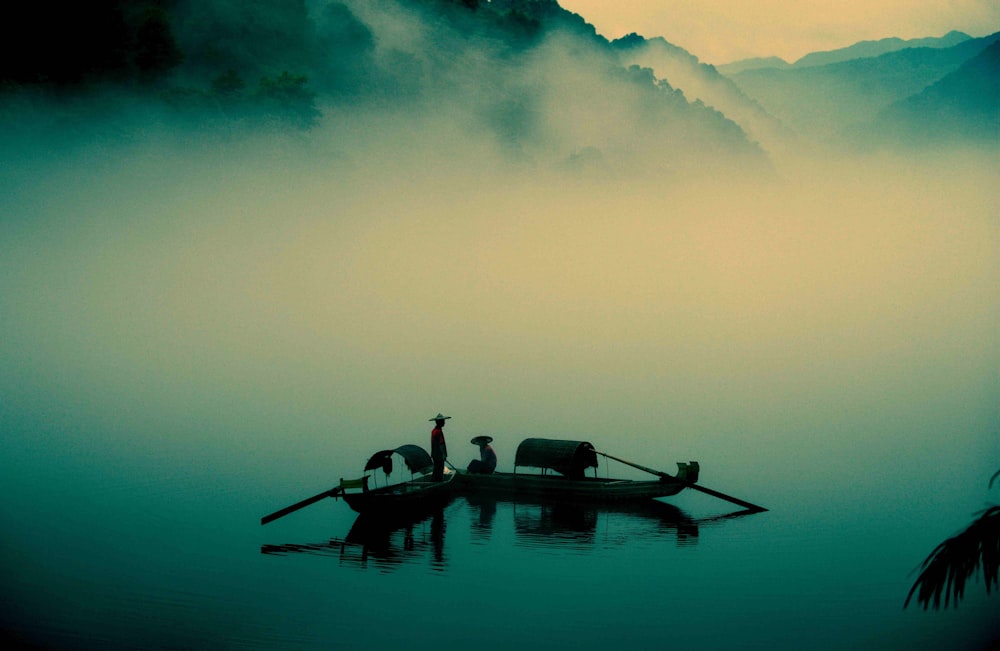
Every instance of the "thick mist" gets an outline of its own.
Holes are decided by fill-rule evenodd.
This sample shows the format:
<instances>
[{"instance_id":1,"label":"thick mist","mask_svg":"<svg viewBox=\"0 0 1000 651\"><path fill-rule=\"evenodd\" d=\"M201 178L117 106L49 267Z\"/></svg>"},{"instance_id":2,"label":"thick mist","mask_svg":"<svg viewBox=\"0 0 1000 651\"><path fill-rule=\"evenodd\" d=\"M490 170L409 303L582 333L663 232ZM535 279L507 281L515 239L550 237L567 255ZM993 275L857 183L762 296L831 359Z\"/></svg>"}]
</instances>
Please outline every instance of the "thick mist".
<instances>
[{"instance_id":1,"label":"thick mist","mask_svg":"<svg viewBox=\"0 0 1000 651\"><path fill-rule=\"evenodd\" d=\"M901 495L937 472L961 473L966 511L976 507L996 457L997 192L989 184L995 157L957 152L921 159L884 155L782 164L772 176L626 177L593 169L528 167L430 117L416 132L389 117L341 114L332 126L300 139L265 136L241 143L176 138L176 132L125 145L91 145L48 156L8 156L0 194L5 418L11 461L26 471L79 472L111 458L126 482L193 472L289 493L355 472L372 450L406 442L425 443L428 416L448 411L459 460L464 438L491 433L507 468L518 440L530 435L590 439L605 449L668 466L675 460L700 459L706 482L749 486L772 500L793 486L805 496L848 474L870 489Z\"/></svg>"}]
</instances>

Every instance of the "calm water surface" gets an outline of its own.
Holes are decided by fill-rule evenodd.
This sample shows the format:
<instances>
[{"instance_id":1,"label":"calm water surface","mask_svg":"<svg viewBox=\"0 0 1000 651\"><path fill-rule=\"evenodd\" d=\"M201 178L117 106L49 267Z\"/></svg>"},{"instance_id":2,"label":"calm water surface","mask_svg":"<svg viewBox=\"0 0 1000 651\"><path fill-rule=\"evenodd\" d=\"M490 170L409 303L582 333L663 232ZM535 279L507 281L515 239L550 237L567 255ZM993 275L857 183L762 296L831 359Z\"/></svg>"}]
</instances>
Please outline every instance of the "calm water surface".
<instances>
[{"instance_id":1,"label":"calm water surface","mask_svg":"<svg viewBox=\"0 0 1000 651\"><path fill-rule=\"evenodd\" d=\"M569 641L581 648L781 648L846 649L981 648L998 633L997 604L982 597L979 583L958 611L929 612L901 607L914 567L940 536L942 519L910 501L888 511L873 499L869 512L840 513L836 502L860 497L841 485L821 509L759 490L755 496L773 510L745 516L708 496L692 493L638 507L606 509L457 498L442 509L398 528L369 527L341 502L326 500L261 528L258 517L305 495L250 497L258 491L201 480L170 488L156 478L125 484L90 482L82 471L70 481L39 476L29 497L25 484L5 515L19 526L4 533L5 628L20 641L55 648L436 648L442 640L491 648L543 648Z\"/></svg>"}]
</instances>

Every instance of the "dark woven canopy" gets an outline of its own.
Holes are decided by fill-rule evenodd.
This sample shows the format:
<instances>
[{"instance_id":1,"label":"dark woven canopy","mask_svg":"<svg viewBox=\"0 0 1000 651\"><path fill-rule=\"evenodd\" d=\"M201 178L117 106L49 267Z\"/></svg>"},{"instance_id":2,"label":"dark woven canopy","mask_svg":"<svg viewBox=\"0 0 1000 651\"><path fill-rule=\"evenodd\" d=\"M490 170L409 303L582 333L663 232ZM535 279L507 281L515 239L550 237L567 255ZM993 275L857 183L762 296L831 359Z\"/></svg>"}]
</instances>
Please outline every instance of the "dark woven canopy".
<instances>
[{"instance_id":1,"label":"dark woven canopy","mask_svg":"<svg viewBox=\"0 0 1000 651\"><path fill-rule=\"evenodd\" d=\"M408 444L396 448L395 452L403 457L407 467L411 472L416 473L428 471L433 467L433 462L428 452L418 445Z\"/></svg>"},{"instance_id":2,"label":"dark woven canopy","mask_svg":"<svg viewBox=\"0 0 1000 651\"><path fill-rule=\"evenodd\" d=\"M431 457L424 449L417 445L407 444L392 450L383 450L375 453L368 461L364 469L366 471L386 467L386 462L394 453L402 456L408 469L413 473L425 472L431 469L433 464ZM391 461L388 467L391 471Z\"/></svg>"},{"instance_id":3,"label":"dark woven canopy","mask_svg":"<svg viewBox=\"0 0 1000 651\"><path fill-rule=\"evenodd\" d=\"M516 452L515 459L515 466L524 466L551 469L570 477L582 477L586 468L598 466L597 456L592 445L588 442L534 438L530 438L522 441Z\"/></svg>"}]
</instances>

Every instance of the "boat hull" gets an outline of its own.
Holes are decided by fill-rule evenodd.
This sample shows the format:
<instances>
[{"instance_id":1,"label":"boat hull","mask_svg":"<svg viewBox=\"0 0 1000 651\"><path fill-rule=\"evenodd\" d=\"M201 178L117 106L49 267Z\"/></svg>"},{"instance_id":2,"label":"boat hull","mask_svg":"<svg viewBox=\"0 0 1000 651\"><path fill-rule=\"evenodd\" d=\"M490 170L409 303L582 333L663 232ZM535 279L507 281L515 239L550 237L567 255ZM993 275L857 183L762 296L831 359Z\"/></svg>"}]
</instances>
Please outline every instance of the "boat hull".
<instances>
[{"instance_id":1,"label":"boat hull","mask_svg":"<svg viewBox=\"0 0 1000 651\"><path fill-rule=\"evenodd\" d=\"M369 491L345 493L341 496L353 511L365 514L379 514L392 516L422 512L443 504L450 500L454 493L452 486L454 481L454 474L450 473L440 482L433 481L430 476L421 477L408 482L388 486Z\"/></svg>"},{"instance_id":2,"label":"boat hull","mask_svg":"<svg viewBox=\"0 0 1000 651\"><path fill-rule=\"evenodd\" d=\"M560 475L547 475L507 473L479 474L459 472L454 481L456 490L463 493L541 498L549 500L595 503L609 503L635 501L675 495L685 488L684 483L667 479L640 481L623 479L587 478L570 478Z\"/></svg>"}]
</instances>

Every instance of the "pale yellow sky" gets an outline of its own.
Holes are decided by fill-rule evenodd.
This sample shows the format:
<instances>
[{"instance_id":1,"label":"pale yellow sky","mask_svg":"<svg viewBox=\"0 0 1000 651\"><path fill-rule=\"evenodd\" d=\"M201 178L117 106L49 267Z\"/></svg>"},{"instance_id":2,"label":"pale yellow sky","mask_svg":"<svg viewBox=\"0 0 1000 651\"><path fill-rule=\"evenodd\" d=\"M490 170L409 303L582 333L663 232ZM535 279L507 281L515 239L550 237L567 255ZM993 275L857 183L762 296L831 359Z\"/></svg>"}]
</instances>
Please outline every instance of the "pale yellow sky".
<instances>
[{"instance_id":1,"label":"pale yellow sky","mask_svg":"<svg viewBox=\"0 0 1000 651\"><path fill-rule=\"evenodd\" d=\"M706 63L721 64L756 56L779 56L791 62L810 52L836 49L863 40L875 40L891 36L910 38L942 35L952 30L964 31L972 36L983 36L1000 30L1000 0L796 0L696 0L559 0L561 6L582 16L610 40L634 31L646 37L663 36L667 41L684 48Z\"/></svg>"}]
</instances>

